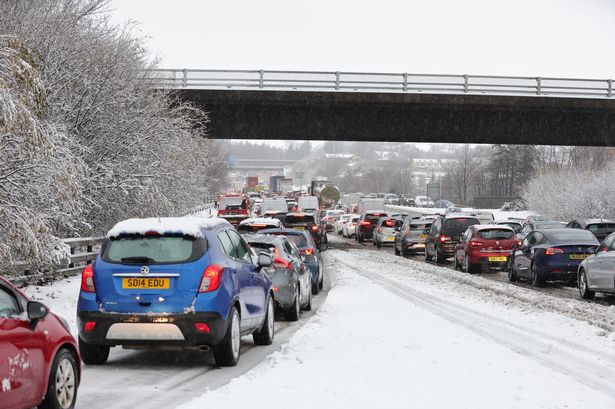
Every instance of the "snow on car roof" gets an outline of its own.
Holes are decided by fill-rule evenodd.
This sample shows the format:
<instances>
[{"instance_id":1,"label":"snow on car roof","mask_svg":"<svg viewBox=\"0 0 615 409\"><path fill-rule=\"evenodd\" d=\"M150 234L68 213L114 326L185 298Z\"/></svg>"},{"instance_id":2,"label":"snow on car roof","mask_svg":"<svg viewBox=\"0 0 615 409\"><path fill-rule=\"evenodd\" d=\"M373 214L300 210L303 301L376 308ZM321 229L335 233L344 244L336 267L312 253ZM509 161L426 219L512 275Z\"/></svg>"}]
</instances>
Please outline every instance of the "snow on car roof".
<instances>
[{"instance_id":1,"label":"snow on car roof","mask_svg":"<svg viewBox=\"0 0 615 409\"><path fill-rule=\"evenodd\" d=\"M249 218L242 221L241 221L239 225L256 224L274 224L277 226L281 226L281 222L279 219L271 218Z\"/></svg>"},{"instance_id":2,"label":"snow on car roof","mask_svg":"<svg viewBox=\"0 0 615 409\"><path fill-rule=\"evenodd\" d=\"M185 235L197 238L204 238L201 229L211 229L221 225L231 225L227 220L220 218L182 217L164 217L160 218L135 218L122 221L116 224L107 234L107 238L117 237L123 234L139 234L143 235L149 232L155 232L159 234L172 233Z\"/></svg>"}]
</instances>

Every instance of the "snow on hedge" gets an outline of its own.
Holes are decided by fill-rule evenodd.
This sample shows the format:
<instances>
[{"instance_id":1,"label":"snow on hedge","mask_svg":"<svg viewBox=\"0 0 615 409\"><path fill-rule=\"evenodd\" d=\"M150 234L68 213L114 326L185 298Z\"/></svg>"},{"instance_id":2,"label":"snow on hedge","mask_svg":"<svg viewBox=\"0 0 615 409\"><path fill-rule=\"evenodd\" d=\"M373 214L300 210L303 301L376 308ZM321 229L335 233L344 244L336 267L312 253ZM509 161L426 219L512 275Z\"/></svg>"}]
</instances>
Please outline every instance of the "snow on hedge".
<instances>
[{"instance_id":1,"label":"snow on hedge","mask_svg":"<svg viewBox=\"0 0 615 409\"><path fill-rule=\"evenodd\" d=\"M601 170L584 171L573 169L544 173L531 180L526 189L525 198L529 208L552 219L566 221L581 217L598 217L611 218L615 217L615 166L609 166Z\"/></svg>"},{"instance_id":2,"label":"snow on hedge","mask_svg":"<svg viewBox=\"0 0 615 409\"><path fill-rule=\"evenodd\" d=\"M211 229L224 224L231 225L226 219L216 218L188 217L164 217L162 218L142 218L144 219L135 218L122 221L116 224L107 234L107 238L112 238L117 237L123 234L137 234L144 235L149 232L154 232L160 234L171 233L180 234L197 238L203 238L202 229Z\"/></svg>"}]
</instances>

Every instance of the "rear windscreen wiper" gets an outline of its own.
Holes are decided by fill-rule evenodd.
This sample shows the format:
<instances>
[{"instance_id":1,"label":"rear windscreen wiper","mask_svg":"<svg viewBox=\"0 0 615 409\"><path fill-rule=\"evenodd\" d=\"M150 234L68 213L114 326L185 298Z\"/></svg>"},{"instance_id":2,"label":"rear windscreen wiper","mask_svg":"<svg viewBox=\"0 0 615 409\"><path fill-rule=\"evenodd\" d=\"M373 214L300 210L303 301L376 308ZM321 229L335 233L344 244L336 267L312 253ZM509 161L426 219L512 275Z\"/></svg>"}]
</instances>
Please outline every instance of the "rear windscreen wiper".
<instances>
[{"instance_id":1,"label":"rear windscreen wiper","mask_svg":"<svg viewBox=\"0 0 615 409\"><path fill-rule=\"evenodd\" d=\"M121 258L122 263L123 262L141 264L145 264L154 263L155 261L154 259L144 256L134 256L132 257L127 257Z\"/></svg>"}]
</instances>

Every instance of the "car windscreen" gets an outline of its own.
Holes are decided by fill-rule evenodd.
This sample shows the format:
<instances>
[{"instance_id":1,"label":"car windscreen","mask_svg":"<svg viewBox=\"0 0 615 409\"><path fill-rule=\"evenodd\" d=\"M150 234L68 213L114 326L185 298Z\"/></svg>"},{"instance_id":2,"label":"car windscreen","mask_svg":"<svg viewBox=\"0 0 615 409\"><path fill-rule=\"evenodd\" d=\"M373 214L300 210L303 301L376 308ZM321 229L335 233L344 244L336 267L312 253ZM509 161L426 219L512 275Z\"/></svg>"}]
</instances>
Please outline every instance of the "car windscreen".
<instances>
[{"instance_id":1,"label":"car windscreen","mask_svg":"<svg viewBox=\"0 0 615 409\"><path fill-rule=\"evenodd\" d=\"M587 225L587 230L595 234L611 234L609 233L615 232L615 223L593 223Z\"/></svg>"},{"instance_id":2,"label":"car windscreen","mask_svg":"<svg viewBox=\"0 0 615 409\"><path fill-rule=\"evenodd\" d=\"M116 263L153 264L167 264L191 262L201 257L207 250L207 243L205 239L196 239L190 236L176 235L126 235L111 239L103 249L102 259L107 262Z\"/></svg>"},{"instance_id":3,"label":"car windscreen","mask_svg":"<svg viewBox=\"0 0 615 409\"><path fill-rule=\"evenodd\" d=\"M499 240L510 239L514 236L514 232L508 229L486 229L478 231L478 236L484 239L489 240Z\"/></svg>"},{"instance_id":4,"label":"car windscreen","mask_svg":"<svg viewBox=\"0 0 615 409\"><path fill-rule=\"evenodd\" d=\"M594 235L590 231L578 229L564 229L566 230L550 231L548 235L552 242L575 242L591 244L593 243L598 244L597 240Z\"/></svg>"},{"instance_id":5,"label":"car windscreen","mask_svg":"<svg viewBox=\"0 0 615 409\"><path fill-rule=\"evenodd\" d=\"M313 215L287 215L284 221L285 225L287 226L303 224L315 224L314 217Z\"/></svg>"},{"instance_id":6,"label":"car windscreen","mask_svg":"<svg viewBox=\"0 0 615 409\"><path fill-rule=\"evenodd\" d=\"M480 224L478 219L474 218L454 218L445 220L443 225L442 234L448 236L461 236L466 229L471 225Z\"/></svg>"}]
</instances>

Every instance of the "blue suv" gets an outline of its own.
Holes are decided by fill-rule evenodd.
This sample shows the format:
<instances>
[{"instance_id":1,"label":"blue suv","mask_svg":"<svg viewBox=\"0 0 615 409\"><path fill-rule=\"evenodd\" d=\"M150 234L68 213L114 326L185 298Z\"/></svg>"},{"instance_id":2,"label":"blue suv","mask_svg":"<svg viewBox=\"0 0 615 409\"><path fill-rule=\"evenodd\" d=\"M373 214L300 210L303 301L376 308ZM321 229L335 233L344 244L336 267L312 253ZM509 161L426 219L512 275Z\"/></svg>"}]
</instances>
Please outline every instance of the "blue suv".
<instances>
[{"instance_id":1,"label":"blue suv","mask_svg":"<svg viewBox=\"0 0 615 409\"><path fill-rule=\"evenodd\" d=\"M184 217L176 218L131 219L119 223L110 231L97 259L83 270L78 306L79 349L85 364L100 365L107 361L110 347L120 345L126 348L165 347L213 349L216 363L221 366L233 366L238 362L242 335L252 334L256 345L271 345L274 335L274 302L272 284L262 267L272 266L273 261L267 253L255 255L231 224L222 219L212 218Z\"/></svg>"}]
</instances>

